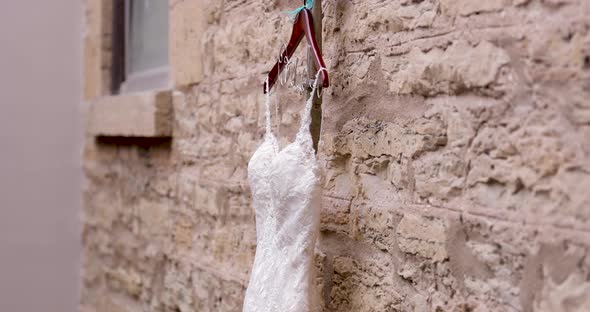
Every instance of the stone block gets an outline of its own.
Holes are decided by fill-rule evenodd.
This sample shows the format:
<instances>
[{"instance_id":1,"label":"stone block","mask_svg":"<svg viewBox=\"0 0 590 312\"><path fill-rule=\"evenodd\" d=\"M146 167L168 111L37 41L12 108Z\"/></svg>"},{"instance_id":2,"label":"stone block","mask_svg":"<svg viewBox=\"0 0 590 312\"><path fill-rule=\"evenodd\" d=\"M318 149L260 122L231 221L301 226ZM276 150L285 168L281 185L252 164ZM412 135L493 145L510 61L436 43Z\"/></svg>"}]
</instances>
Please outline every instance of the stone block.
<instances>
[{"instance_id":1,"label":"stone block","mask_svg":"<svg viewBox=\"0 0 590 312\"><path fill-rule=\"evenodd\" d=\"M105 16L105 9L108 1L96 0L88 0L86 11L86 30L83 41L84 87L84 97L88 100L101 96L106 88L103 77L103 64L105 61L105 55L103 47L105 39L103 35L103 30L104 26L107 21L107 16Z\"/></svg>"},{"instance_id":2,"label":"stone block","mask_svg":"<svg viewBox=\"0 0 590 312\"><path fill-rule=\"evenodd\" d=\"M406 213L399 223L397 228L398 242L399 248L404 252L417 255L435 261L444 261L448 256L447 251L445 246L446 242L446 226L443 220L435 218L429 218Z\"/></svg>"},{"instance_id":3,"label":"stone block","mask_svg":"<svg viewBox=\"0 0 590 312\"><path fill-rule=\"evenodd\" d=\"M88 118L88 130L91 135L98 136L135 137L170 137L172 134L172 126L173 122L171 93L167 91L148 91L150 92L136 93L103 97L94 101L91 105Z\"/></svg>"},{"instance_id":4,"label":"stone block","mask_svg":"<svg viewBox=\"0 0 590 312\"><path fill-rule=\"evenodd\" d=\"M203 76L202 38L206 26L205 15L203 12L202 0L186 0L184 1L170 1L170 42L169 51L172 80L176 86L184 86L197 83L201 81Z\"/></svg>"}]
</instances>

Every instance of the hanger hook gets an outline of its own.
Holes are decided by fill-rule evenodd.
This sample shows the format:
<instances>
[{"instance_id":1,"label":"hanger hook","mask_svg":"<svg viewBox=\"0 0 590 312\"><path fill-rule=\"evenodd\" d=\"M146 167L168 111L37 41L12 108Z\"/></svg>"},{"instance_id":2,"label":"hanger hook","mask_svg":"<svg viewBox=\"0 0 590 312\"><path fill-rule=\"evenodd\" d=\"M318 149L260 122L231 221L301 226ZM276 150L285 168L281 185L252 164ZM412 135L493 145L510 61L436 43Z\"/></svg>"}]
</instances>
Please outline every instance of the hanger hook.
<instances>
[{"instance_id":1,"label":"hanger hook","mask_svg":"<svg viewBox=\"0 0 590 312\"><path fill-rule=\"evenodd\" d=\"M323 94L323 86L318 84L316 88L316 93L318 98L321 98ZM315 79L319 78L320 75L322 71L326 74L328 73L328 72L327 68L323 67L322 67L318 70L317 75L319 76Z\"/></svg>"}]
</instances>

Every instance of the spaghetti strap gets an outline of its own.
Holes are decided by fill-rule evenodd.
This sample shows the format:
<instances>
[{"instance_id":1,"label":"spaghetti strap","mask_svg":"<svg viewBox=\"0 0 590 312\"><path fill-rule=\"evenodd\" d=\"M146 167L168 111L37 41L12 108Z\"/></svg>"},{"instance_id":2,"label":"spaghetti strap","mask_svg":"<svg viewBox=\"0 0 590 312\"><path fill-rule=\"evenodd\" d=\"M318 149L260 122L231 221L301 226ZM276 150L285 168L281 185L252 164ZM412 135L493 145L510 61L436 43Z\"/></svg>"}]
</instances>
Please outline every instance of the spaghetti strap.
<instances>
[{"instance_id":1,"label":"spaghetti strap","mask_svg":"<svg viewBox=\"0 0 590 312\"><path fill-rule=\"evenodd\" d=\"M319 78L322 71L327 71L327 69L322 67L318 71L315 78L310 95L306 102L305 106L301 114L301 121L300 128L297 134L297 141L307 137L311 138L310 130L309 130L311 122L311 109L313 104L313 100L318 87Z\"/></svg>"},{"instance_id":2,"label":"spaghetti strap","mask_svg":"<svg viewBox=\"0 0 590 312\"><path fill-rule=\"evenodd\" d=\"M266 123L265 128L266 130L265 135L266 139L272 135L271 122L270 101L269 83L268 78L265 82L266 91L267 91L265 95L265 123Z\"/></svg>"}]
</instances>

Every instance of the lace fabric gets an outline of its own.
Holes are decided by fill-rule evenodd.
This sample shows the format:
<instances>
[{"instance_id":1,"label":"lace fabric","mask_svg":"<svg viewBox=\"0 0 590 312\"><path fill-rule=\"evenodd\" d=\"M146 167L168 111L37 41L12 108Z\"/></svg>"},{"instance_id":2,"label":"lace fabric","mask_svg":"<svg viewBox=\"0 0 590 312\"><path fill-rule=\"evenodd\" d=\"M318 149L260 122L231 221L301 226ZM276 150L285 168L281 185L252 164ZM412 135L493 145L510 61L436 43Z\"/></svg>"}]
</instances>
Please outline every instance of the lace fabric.
<instances>
[{"instance_id":1,"label":"lace fabric","mask_svg":"<svg viewBox=\"0 0 590 312\"><path fill-rule=\"evenodd\" d=\"M318 293L315 286L314 250L319 231L319 173L309 128L311 120L310 113L314 92L316 92L320 70L316 76L311 95L301 114L301 125L294 141L281 150L277 138L273 135L271 127L270 92L266 94L266 133L262 143L252 156L248 166L248 174L256 216L257 247L254 263L244 301L243 312L318 312L320 307Z\"/></svg>"}]
</instances>

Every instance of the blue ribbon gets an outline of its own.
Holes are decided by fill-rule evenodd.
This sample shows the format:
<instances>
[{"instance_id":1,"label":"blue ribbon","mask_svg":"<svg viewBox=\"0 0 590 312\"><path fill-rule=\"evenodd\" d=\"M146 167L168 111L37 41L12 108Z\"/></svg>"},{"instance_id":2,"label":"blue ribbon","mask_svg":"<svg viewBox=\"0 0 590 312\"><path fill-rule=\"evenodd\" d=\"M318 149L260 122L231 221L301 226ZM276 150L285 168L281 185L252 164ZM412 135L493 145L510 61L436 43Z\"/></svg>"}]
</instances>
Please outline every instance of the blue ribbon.
<instances>
[{"instance_id":1,"label":"blue ribbon","mask_svg":"<svg viewBox=\"0 0 590 312\"><path fill-rule=\"evenodd\" d=\"M291 20L294 20L297 16L303 9L307 9L311 10L312 9L314 4L314 0L306 0L305 5L302 6L294 10L290 11L285 11L284 13L288 15L289 15Z\"/></svg>"}]
</instances>

